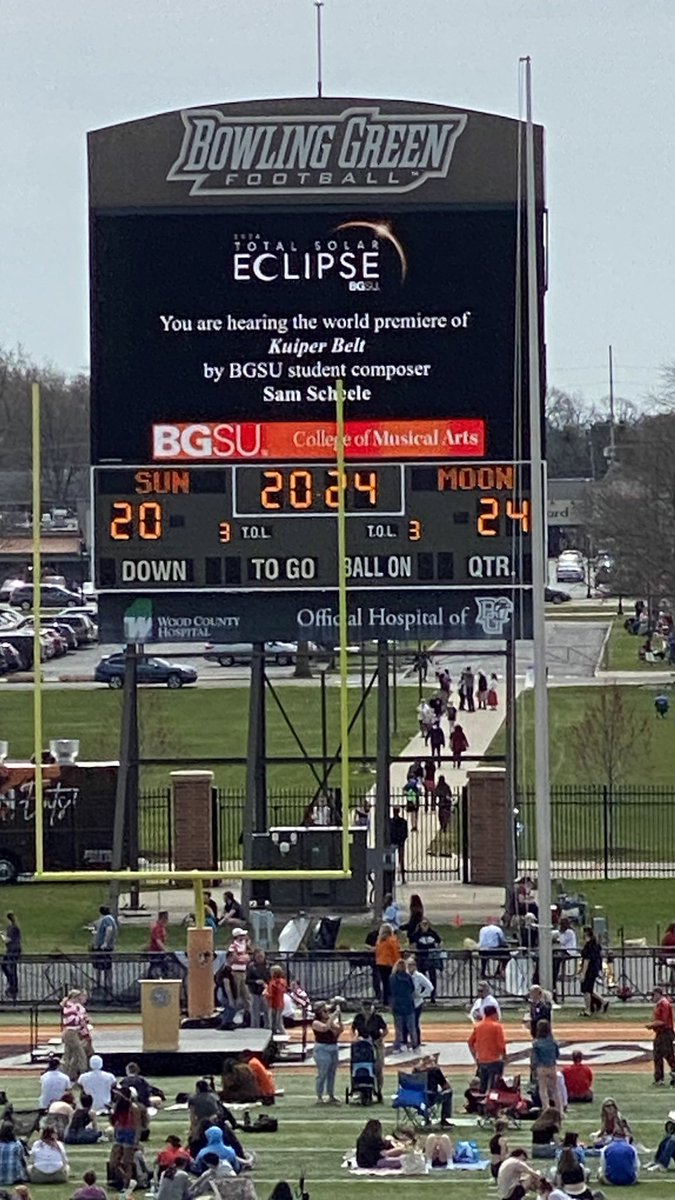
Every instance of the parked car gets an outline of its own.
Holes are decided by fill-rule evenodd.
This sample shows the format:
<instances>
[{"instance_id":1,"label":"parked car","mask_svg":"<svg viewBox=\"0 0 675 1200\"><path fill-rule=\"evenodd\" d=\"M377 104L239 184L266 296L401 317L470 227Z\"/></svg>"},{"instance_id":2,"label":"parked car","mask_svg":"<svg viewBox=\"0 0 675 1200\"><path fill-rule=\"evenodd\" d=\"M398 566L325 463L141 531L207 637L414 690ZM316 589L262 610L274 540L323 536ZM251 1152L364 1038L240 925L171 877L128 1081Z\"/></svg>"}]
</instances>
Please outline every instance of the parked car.
<instances>
[{"instance_id":1,"label":"parked car","mask_svg":"<svg viewBox=\"0 0 675 1200\"><path fill-rule=\"evenodd\" d=\"M6 669L7 673L22 670L22 660L20 652L10 643L4 641L0 643L0 649L4 652L6 663Z\"/></svg>"},{"instance_id":2,"label":"parked car","mask_svg":"<svg viewBox=\"0 0 675 1200\"><path fill-rule=\"evenodd\" d=\"M21 658L21 670L30 670L33 665L33 634L28 630L5 630L3 627L2 634L3 643L8 643L16 648Z\"/></svg>"},{"instance_id":3,"label":"parked car","mask_svg":"<svg viewBox=\"0 0 675 1200\"><path fill-rule=\"evenodd\" d=\"M10 577L5 579L0 586L0 602L9 602L12 592L23 585L24 581L19 579Z\"/></svg>"},{"instance_id":4,"label":"parked car","mask_svg":"<svg viewBox=\"0 0 675 1200\"><path fill-rule=\"evenodd\" d=\"M585 572L583 560L570 552L566 552L565 555L560 555L557 562L556 571L556 578L557 582L584 582L585 578Z\"/></svg>"},{"instance_id":5,"label":"parked car","mask_svg":"<svg viewBox=\"0 0 675 1200\"><path fill-rule=\"evenodd\" d=\"M79 646L86 646L92 644L98 640L98 629L88 613L82 610L75 610L67 609L56 614L57 621L68 625L74 630Z\"/></svg>"},{"instance_id":6,"label":"parked car","mask_svg":"<svg viewBox=\"0 0 675 1200\"><path fill-rule=\"evenodd\" d=\"M253 643L215 644L207 643L205 647L204 656L207 661L214 661L223 666L232 666L236 664L249 664L253 654ZM281 666L288 666L294 664L298 649L297 643L293 642L270 641L265 643L266 664L275 664ZM313 643L309 643L310 650L315 651L316 647Z\"/></svg>"},{"instance_id":7,"label":"parked car","mask_svg":"<svg viewBox=\"0 0 675 1200\"><path fill-rule=\"evenodd\" d=\"M159 658L140 658L137 663L137 680L139 684L163 684L172 689L196 683L198 678L197 671L193 668ZM124 682L125 668L125 654L117 652L101 659L95 668L94 681L105 683L112 688L121 688Z\"/></svg>"},{"instance_id":8,"label":"parked car","mask_svg":"<svg viewBox=\"0 0 675 1200\"><path fill-rule=\"evenodd\" d=\"M62 608L80 606L80 597L62 586L53 584L42 584L40 588L40 608ZM10 604L25 611L32 610L34 602L34 589L32 584L22 584L13 590L10 596Z\"/></svg>"},{"instance_id":9,"label":"parked car","mask_svg":"<svg viewBox=\"0 0 675 1200\"><path fill-rule=\"evenodd\" d=\"M571 600L570 594L561 590L549 587L545 587L545 602L557 605Z\"/></svg>"}]
</instances>

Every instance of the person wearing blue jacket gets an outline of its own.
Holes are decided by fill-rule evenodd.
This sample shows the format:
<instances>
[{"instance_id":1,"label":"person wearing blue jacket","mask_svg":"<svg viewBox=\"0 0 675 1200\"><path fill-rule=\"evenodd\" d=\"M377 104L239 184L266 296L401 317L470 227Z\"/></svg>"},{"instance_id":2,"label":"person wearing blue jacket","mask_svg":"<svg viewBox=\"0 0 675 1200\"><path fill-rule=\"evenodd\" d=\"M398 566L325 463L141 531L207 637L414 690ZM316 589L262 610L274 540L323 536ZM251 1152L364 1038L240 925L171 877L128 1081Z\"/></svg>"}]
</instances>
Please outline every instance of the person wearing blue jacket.
<instances>
[{"instance_id":1,"label":"person wearing blue jacket","mask_svg":"<svg viewBox=\"0 0 675 1200\"><path fill-rule=\"evenodd\" d=\"M390 1004L395 1025L395 1040L392 1048L393 1052L398 1052L409 1042L413 1047L416 1043L416 1030L414 1004L415 988L413 980L407 970L405 961L401 958L394 966L389 982L389 992Z\"/></svg>"}]
</instances>

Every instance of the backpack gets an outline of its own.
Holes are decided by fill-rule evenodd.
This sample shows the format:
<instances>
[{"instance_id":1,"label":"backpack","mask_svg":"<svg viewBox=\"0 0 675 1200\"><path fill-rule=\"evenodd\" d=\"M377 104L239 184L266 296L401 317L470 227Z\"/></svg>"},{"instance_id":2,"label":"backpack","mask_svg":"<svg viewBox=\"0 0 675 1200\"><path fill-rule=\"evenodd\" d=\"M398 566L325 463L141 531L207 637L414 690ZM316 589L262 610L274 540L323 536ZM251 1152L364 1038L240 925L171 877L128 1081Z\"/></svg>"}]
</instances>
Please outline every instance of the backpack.
<instances>
[{"instance_id":1,"label":"backpack","mask_svg":"<svg viewBox=\"0 0 675 1200\"><path fill-rule=\"evenodd\" d=\"M476 1141L459 1141L456 1145L453 1157L453 1162L458 1163L478 1163L480 1160L480 1154Z\"/></svg>"}]
</instances>

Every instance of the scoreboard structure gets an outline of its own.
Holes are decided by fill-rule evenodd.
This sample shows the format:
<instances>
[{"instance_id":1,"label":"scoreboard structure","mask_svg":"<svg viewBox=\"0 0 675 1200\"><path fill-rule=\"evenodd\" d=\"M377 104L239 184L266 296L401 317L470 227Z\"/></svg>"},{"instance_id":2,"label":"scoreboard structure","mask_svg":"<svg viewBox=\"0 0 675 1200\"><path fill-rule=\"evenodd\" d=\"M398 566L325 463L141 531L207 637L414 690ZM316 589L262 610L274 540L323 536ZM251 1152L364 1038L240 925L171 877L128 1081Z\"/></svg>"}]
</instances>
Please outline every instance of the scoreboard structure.
<instances>
[{"instance_id":1,"label":"scoreboard structure","mask_svg":"<svg viewBox=\"0 0 675 1200\"><path fill-rule=\"evenodd\" d=\"M324 643L337 641L337 511L341 489L345 498L350 639L529 636L531 599L529 432L515 415L527 410L526 339L524 256L517 171L519 123L502 117L401 101L315 99L249 102L171 113L95 132L89 138L91 275L94 568L104 640L237 642L308 638ZM339 379L345 395L345 469L337 468L335 406ZM543 268L543 132L537 128L537 234ZM537 314L543 344L543 285Z\"/></svg>"}]
</instances>

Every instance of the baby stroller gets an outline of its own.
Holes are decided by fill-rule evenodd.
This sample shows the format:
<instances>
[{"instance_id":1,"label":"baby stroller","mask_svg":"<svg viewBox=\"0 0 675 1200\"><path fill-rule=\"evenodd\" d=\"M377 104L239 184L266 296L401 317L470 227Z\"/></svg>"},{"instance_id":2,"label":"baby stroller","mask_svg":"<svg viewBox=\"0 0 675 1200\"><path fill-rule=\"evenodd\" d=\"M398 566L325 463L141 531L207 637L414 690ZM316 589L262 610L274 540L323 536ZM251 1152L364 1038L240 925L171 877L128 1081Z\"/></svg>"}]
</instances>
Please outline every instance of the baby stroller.
<instances>
[{"instance_id":1,"label":"baby stroller","mask_svg":"<svg viewBox=\"0 0 675 1200\"><path fill-rule=\"evenodd\" d=\"M502 1075L496 1079L480 1104L480 1115L478 1119L479 1127L492 1127L494 1120L500 1117L507 1119L512 1127L518 1128L522 1119L533 1115L533 1104L530 1098L522 1096L520 1088L521 1079L520 1075L515 1075L511 1081L506 1081Z\"/></svg>"},{"instance_id":2,"label":"baby stroller","mask_svg":"<svg viewBox=\"0 0 675 1200\"><path fill-rule=\"evenodd\" d=\"M376 1082L375 1069L375 1052L373 1044L369 1039L360 1038L351 1044L350 1051L350 1082L346 1089L346 1104L355 1094L359 1097L361 1104L365 1106L372 1104L374 1094L382 1102L382 1096Z\"/></svg>"}]
</instances>

